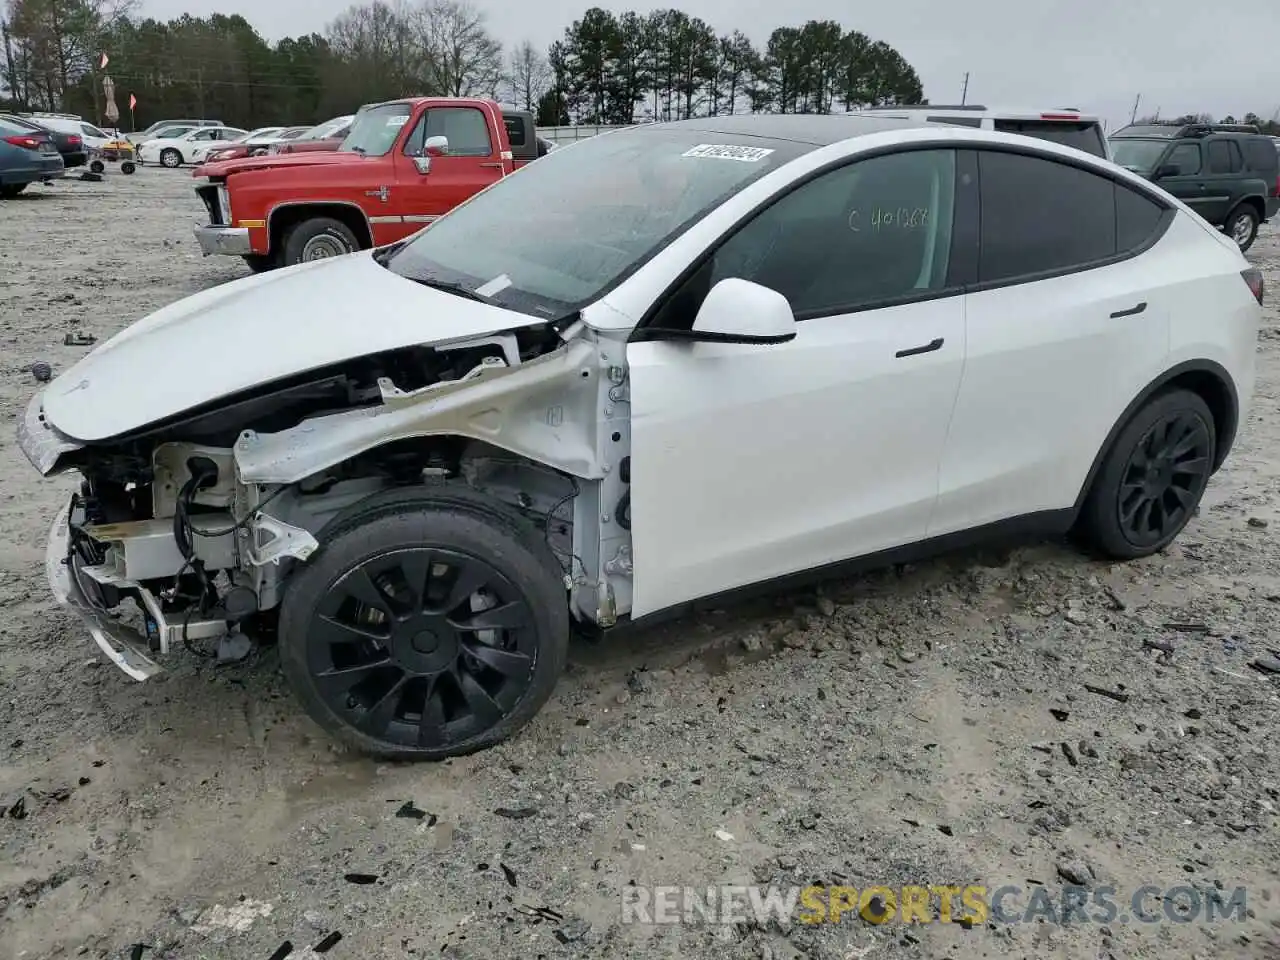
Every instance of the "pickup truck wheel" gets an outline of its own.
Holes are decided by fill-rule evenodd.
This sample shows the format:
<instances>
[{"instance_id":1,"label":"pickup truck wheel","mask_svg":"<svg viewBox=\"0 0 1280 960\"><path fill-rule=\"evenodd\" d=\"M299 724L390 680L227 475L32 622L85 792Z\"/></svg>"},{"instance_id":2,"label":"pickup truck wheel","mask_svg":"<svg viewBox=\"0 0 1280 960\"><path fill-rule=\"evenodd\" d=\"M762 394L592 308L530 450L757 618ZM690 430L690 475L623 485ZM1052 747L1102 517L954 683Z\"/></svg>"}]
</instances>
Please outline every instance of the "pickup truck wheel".
<instances>
[{"instance_id":1,"label":"pickup truck wheel","mask_svg":"<svg viewBox=\"0 0 1280 960\"><path fill-rule=\"evenodd\" d=\"M0 184L0 198L10 198L15 197L24 191L29 184L24 183L22 184Z\"/></svg>"},{"instance_id":2,"label":"pickup truck wheel","mask_svg":"<svg viewBox=\"0 0 1280 960\"><path fill-rule=\"evenodd\" d=\"M346 225L335 219L324 217L316 217L302 221L290 228L284 243L284 260L286 266L348 254L359 249L359 243L353 232Z\"/></svg>"},{"instance_id":3,"label":"pickup truck wheel","mask_svg":"<svg viewBox=\"0 0 1280 960\"><path fill-rule=\"evenodd\" d=\"M160 154L159 159L162 166L172 169L180 167L182 163L183 159L179 151L173 148L166 148Z\"/></svg>"},{"instance_id":4,"label":"pickup truck wheel","mask_svg":"<svg viewBox=\"0 0 1280 960\"><path fill-rule=\"evenodd\" d=\"M1235 241L1242 253L1246 251L1252 246L1257 234L1259 225L1259 218L1255 210L1247 204L1241 204L1235 208L1229 216L1222 230Z\"/></svg>"},{"instance_id":5,"label":"pickup truck wheel","mask_svg":"<svg viewBox=\"0 0 1280 960\"><path fill-rule=\"evenodd\" d=\"M562 572L537 532L502 514L500 505L489 510L445 493L434 499L428 494L410 501L383 503L334 524L322 536L321 550L289 580L279 618L279 647L283 671L309 716L332 735L365 754L405 760L436 760L470 753L506 739L526 724L550 697L566 660L570 624Z\"/></svg>"}]
</instances>

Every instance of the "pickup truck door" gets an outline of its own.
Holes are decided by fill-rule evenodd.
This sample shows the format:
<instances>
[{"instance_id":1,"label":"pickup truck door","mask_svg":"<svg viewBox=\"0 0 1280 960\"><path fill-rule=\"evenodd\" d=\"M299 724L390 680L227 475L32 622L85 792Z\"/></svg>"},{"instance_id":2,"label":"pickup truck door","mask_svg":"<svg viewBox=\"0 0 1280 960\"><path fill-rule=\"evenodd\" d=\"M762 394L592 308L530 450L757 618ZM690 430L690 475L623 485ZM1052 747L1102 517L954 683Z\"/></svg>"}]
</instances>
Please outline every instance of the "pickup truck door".
<instances>
[{"instance_id":1,"label":"pickup truck door","mask_svg":"<svg viewBox=\"0 0 1280 960\"><path fill-rule=\"evenodd\" d=\"M386 213L400 217L400 223L390 228L398 233L395 239L414 233L511 171L512 163L503 138L498 131L501 121L500 114L496 120L478 106L429 106L418 118L395 158L396 172L395 199ZM429 172L421 174L414 162L416 157L424 157L426 139L440 136L447 138L450 147L447 155L431 157Z\"/></svg>"}]
</instances>

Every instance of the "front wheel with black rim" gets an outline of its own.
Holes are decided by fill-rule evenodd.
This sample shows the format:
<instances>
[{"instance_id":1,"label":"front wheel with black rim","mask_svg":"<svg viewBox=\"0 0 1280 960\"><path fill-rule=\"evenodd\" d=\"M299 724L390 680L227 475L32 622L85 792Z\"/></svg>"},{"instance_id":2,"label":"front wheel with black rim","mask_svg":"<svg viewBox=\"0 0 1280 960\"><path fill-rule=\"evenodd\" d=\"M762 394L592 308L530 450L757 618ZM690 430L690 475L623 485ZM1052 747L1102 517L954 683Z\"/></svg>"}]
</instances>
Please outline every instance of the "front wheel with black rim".
<instances>
[{"instance_id":1,"label":"front wheel with black rim","mask_svg":"<svg viewBox=\"0 0 1280 960\"><path fill-rule=\"evenodd\" d=\"M1216 447L1216 433L1213 415L1202 397L1182 388L1160 393L1141 408L1125 426L1106 455L1082 510L1078 531L1093 546L1114 559L1132 559L1157 553L1173 541L1195 514L1212 473Z\"/></svg>"},{"instance_id":2,"label":"front wheel with black rim","mask_svg":"<svg viewBox=\"0 0 1280 960\"><path fill-rule=\"evenodd\" d=\"M1252 245L1257 235L1259 224L1259 216L1253 208L1247 204L1241 204L1233 210L1223 227L1223 232L1233 239L1242 252L1247 251Z\"/></svg>"},{"instance_id":3,"label":"front wheel with black rim","mask_svg":"<svg viewBox=\"0 0 1280 960\"><path fill-rule=\"evenodd\" d=\"M569 619L563 575L543 540L497 506L488 511L456 500L427 498L359 513L325 536L320 551L291 577L281 609L278 638L283 671L308 714L323 728L362 753L408 760L436 760L473 752L508 738L527 723L551 696L567 655Z\"/></svg>"}]
</instances>

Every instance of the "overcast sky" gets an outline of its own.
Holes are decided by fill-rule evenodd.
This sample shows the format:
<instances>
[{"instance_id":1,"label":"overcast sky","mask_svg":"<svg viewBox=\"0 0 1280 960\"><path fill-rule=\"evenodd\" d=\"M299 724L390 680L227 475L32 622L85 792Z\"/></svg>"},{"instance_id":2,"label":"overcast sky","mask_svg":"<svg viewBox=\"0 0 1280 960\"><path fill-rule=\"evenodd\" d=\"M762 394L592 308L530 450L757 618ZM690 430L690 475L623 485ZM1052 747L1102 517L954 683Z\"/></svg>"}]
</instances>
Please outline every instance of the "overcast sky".
<instances>
[{"instance_id":1,"label":"overcast sky","mask_svg":"<svg viewBox=\"0 0 1280 960\"><path fill-rule=\"evenodd\" d=\"M1073 106L1103 115L1113 126L1128 121L1135 96L1142 94L1141 114L1160 109L1163 116L1203 110L1219 115L1257 111L1265 120L1280 109L1280 0L928 0L898 0L855 4L844 0L685 0L680 3L641 5L602 1L598 5L615 11L676 6L726 32L740 28L760 45L775 26L800 24L809 19L834 19L896 47L920 73L926 96L934 103L959 103L966 71L970 73L968 102L1039 108ZM166 19L182 14L241 13L269 40L320 30L351 3L347 0L142 0L143 14ZM492 33L507 46L527 39L544 48L591 4L589 0L475 0L487 12Z\"/></svg>"}]
</instances>

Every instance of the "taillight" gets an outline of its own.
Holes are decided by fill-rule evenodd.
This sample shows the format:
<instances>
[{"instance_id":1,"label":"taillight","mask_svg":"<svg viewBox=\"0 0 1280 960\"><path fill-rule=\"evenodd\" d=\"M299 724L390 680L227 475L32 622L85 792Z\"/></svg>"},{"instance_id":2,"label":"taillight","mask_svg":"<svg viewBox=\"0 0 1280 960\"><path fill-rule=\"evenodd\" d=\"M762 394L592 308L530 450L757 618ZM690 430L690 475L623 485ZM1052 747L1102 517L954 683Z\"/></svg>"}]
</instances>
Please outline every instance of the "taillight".
<instances>
[{"instance_id":1,"label":"taillight","mask_svg":"<svg viewBox=\"0 0 1280 960\"><path fill-rule=\"evenodd\" d=\"M1241 272L1242 277L1259 304L1262 305L1264 301L1265 285L1262 273L1258 268L1251 267Z\"/></svg>"},{"instance_id":2,"label":"taillight","mask_svg":"<svg viewBox=\"0 0 1280 960\"><path fill-rule=\"evenodd\" d=\"M1042 113L1039 119L1049 121L1079 121L1080 115L1075 113Z\"/></svg>"},{"instance_id":3,"label":"taillight","mask_svg":"<svg viewBox=\"0 0 1280 960\"><path fill-rule=\"evenodd\" d=\"M68 138L68 144L72 146L79 146L82 142L82 137L74 135L70 135Z\"/></svg>"},{"instance_id":4,"label":"taillight","mask_svg":"<svg viewBox=\"0 0 1280 960\"><path fill-rule=\"evenodd\" d=\"M37 137L26 135L13 135L4 138L4 142L20 147L33 150L38 148L43 141Z\"/></svg>"}]
</instances>

